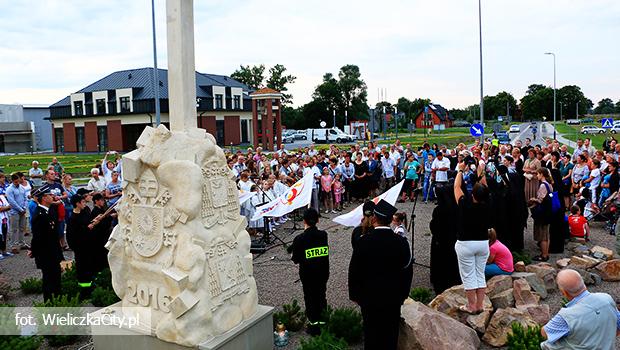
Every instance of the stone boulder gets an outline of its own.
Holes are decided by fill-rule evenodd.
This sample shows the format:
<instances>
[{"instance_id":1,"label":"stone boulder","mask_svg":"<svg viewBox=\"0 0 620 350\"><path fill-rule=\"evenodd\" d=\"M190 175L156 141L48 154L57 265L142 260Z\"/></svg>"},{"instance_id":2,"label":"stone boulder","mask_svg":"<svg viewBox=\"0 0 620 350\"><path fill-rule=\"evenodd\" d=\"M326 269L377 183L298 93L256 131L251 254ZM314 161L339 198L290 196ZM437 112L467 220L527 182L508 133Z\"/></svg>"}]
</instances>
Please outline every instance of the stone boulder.
<instances>
[{"instance_id":1,"label":"stone boulder","mask_svg":"<svg viewBox=\"0 0 620 350\"><path fill-rule=\"evenodd\" d=\"M534 305L538 305L540 300L540 296L532 292L531 288L526 279L518 279L514 281L513 289L513 293L516 307L518 308L522 306Z\"/></svg>"},{"instance_id":2,"label":"stone boulder","mask_svg":"<svg viewBox=\"0 0 620 350\"><path fill-rule=\"evenodd\" d=\"M532 318L537 323L542 326L548 322L551 318L549 305L545 304L539 305L526 305L517 307L518 309L526 311Z\"/></svg>"},{"instance_id":3,"label":"stone boulder","mask_svg":"<svg viewBox=\"0 0 620 350\"><path fill-rule=\"evenodd\" d=\"M561 258L563 259L558 259L556 262L556 266L561 269L566 268L570 263L571 258Z\"/></svg>"},{"instance_id":4,"label":"stone boulder","mask_svg":"<svg viewBox=\"0 0 620 350\"><path fill-rule=\"evenodd\" d=\"M608 261L599 264L595 269L596 271L604 281L620 281L620 259L616 259Z\"/></svg>"},{"instance_id":5,"label":"stone boulder","mask_svg":"<svg viewBox=\"0 0 620 350\"><path fill-rule=\"evenodd\" d=\"M510 276L514 279L512 280L524 279L527 281L532 290L536 292L541 298L545 299L548 295L547 291L547 287L544 281L534 273L530 272L526 272L524 273L514 273Z\"/></svg>"},{"instance_id":6,"label":"stone boulder","mask_svg":"<svg viewBox=\"0 0 620 350\"><path fill-rule=\"evenodd\" d=\"M514 271L517 272L525 272L526 270L526 266L524 262L523 261L519 261L515 264L514 265Z\"/></svg>"},{"instance_id":7,"label":"stone boulder","mask_svg":"<svg viewBox=\"0 0 620 350\"><path fill-rule=\"evenodd\" d=\"M588 246L581 244L579 244L572 249L572 250L575 255L586 255L590 253L590 249Z\"/></svg>"},{"instance_id":8,"label":"stone boulder","mask_svg":"<svg viewBox=\"0 0 620 350\"><path fill-rule=\"evenodd\" d=\"M507 290L512 288L513 284L511 276L507 275L499 275L493 277L487 281L487 285L486 292L487 296L490 298Z\"/></svg>"},{"instance_id":9,"label":"stone boulder","mask_svg":"<svg viewBox=\"0 0 620 350\"><path fill-rule=\"evenodd\" d=\"M514 303L515 303L513 292L513 288L511 288L507 290L495 295L491 297L490 298L492 304L495 309L514 307Z\"/></svg>"},{"instance_id":10,"label":"stone boulder","mask_svg":"<svg viewBox=\"0 0 620 350\"><path fill-rule=\"evenodd\" d=\"M598 275L594 273L589 272L582 268L577 266L571 265L570 264L566 267L569 269L572 269L576 271L581 275L583 280L586 285L596 285L601 282L600 281L601 277Z\"/></svg>"},{"instance_id":11,"label":"stone boulder","mask_svg":"<svg viewBox=\"0 0 620 350\"><path fill-rule=\"evenodd\" d=\"M492 310L486 310L481 313L476 315L472 315L468 316L466 320L468 325L473 329L480 335L484 334L485 331L492 314Z\"/></svg>"},{"instance_id":12,"label":"stone boulder","mask_svg":"<svg viewBox=\"0 0 620 350\"><path fill-rule=\"evenodd\" d=\"M529 265L526 268L527 272L534 273L543 281L548 292L554 291L556 287L555 278L557 274L556 270L548 263L542 262L537 264Z\"/></svg>"},{"instance_id":13,"label":"stone boulder","mask_svg":"<svg viewBox=\"0 0 620 350\"><path fill-rule=\"evenodd\" d=\"M463 305L467 305L467 299L462 285L458 285L450 288L434 298L429 304L429 307L435 310L443 313L453 318L466 325L467 325L467 318L470 314L459 310L459 307ZM485 310L493 310L492 304L488 296L486 296L483 304Z\"/></svg>"},{"instance_id":14,"label":"stone boulder","mask_svg":"<svg viewBox=\"0 0 620 350\"><path fill-rule=\"evenodd\" d=\"M592 268L596 266L602 262L603 261L589 256L587 255L584 255L580 256L572 256L569 265L577 266L578 267L584 269L588 269Z\"/></svg>"},{"instance_id":15,"label":"stone boulder","mask_svg":"<svg viewBox=\"0 0 620 350\"><path fill-rule=\"evenodd\" d=\"M501 347L506 345L508 335L511 331L513 322L516 322L520 324L525 328L532 326L532 327L537 325L536 321L534 321L527 311L521 310L514 308L498 309L491 319L483 337L482 340L488 344L495 347Z\"/></svg>"},{"instance_id":16,"label":"stone boulder","mask_svg":"<svg viewBox=\"0 0 620 350\"><path fill-rule=\"evenodd\" d=\"M603 260L609 260L613 259L614 255L613 251L610 249L603 247L599 246L595 246L591 249L591 253L594 257L596 253L597 254L600 254L606 258L601 259Z\"/></svg>"},{"instance_id":17,"label":"stone boulder","mask_svg":"<svg viewBox=\"0 0 620 350\"><path fill-rule=\"evenodd\" d=\"M398 345L398 350L453 350L457 349L470 350L478 349L480 342L478 336L474 330L449 317L442 313L432 309L421 303L416 302L401 306L401 315L404 320L401 321Z\"/></svg>"}]
</instances>

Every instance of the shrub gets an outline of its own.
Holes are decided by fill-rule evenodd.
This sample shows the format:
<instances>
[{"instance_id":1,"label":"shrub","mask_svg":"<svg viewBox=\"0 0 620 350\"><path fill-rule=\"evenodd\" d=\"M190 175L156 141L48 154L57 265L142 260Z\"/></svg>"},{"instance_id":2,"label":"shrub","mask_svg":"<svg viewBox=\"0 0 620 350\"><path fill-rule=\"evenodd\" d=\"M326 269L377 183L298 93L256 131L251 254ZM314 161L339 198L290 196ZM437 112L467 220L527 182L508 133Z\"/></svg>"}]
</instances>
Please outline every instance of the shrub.
<instances>
[{"instance_id":1,"label":"shrub","mask_svg":"<svg viewBox=\"0 0 620 350\"><path fill-rule=\"evenodd\" d=\"M411 289L409 296L414 300L424 304L428 304L433 298L433 293L431 289L422 287L418 287Z\"/></svg>"},{"instance_id":2,"label":"shrub","mask_svg":"<svg viewBox=\"0 0 620 350\"><path fill-rule=\"evenodd\" d=\"M69 297L70 299L75 296L80 294L80 288L78 285L77 277L76 273L75 264L68 268L62 273L61 278L61 294Z\"/></svg>"},{"instance_id":3,"label":"shrub","mask_svg":"<svg viewBox=\"0 0 620 350\"><path fill-rule=\"evenodd\" d=\"M58 295L60 296L55 296L51 299L47 301L34 303L34 307L41 312L43 308L62 308L60 309L55 309L54 312L59 314L68 313L76 314L77 308L81 307L82 303L77 295L70 297L66 295ZM48 345L56 347L74 343L78 336L69 334L62 334L63 331L69 331L68 327L57 329L56 326L48 326L51 327L55 327L54 332L59 335L46 335L44 336L48 341ZM43 322L41 313L39 313L37 322L40 332L42 327L45 327ZM61 310L66 307L66 312Z\"/></svg>"},{"instance_id":4,"label":"shrub","mask_svg":"<svg viewBox=\"0 0 620 350\"><path fill-rule=\"evenodd\" d=\"M106 268L98 273L95 277L93 281L95 286L104 288L109 289L113 289L112 284L112 279L111 272L109 268Z\"/></svg>"},{"instance_id":5,"label":"shrub","mask_svg":"<svg viewBox=\"0 0 620 350\"><path fill-rule=\"evenodd\" d=\"M299 350L344 350L348 348L348 346L345 340L336 337L332 334L326 331L322 331L320 335L306 339L302 339L300 345Z\"/></svg>"},{"instance_id":6,"label":"shrub","mask_svg":"<svg viewBox=\"0 0 620 350\"><path fill-rule=\"evenodd\" d=\"M338 338L344 339L349 344L353 344L361 341L363 332L362 321L362 315L356 310L352 308L341 308L333 310L328 308L325 314L326 326L326 330Z\"/></svg>"},{"instance_id":7,"label":"shrub","mask_svg":"<svg viewBox=\"0 0 620 350\"><path fill-rule=\"evenodd\" d=\"M508 349L513 350L540 350L540 344L545 340L541 334L541 330L540 326L530 327L526 329L520 324L516 322L512 324L512 331L508 335Z\"/></svg>"},{"instance_id":8,"label":"shrub","mask_svg":"<svg viewBox=\"0 0 620 350\"><path fill-rule=\"evenodd\" d=\"M523 251L513 251L512 253L511 251L513 258L513 263L515 264L520 261L523 261L525 265L528 265L532 263L532 260L528 253L527 253Z\"/></svg>"},{"instance_id":9,"label":"shrub","mask_svg":"<svg viewBox=\"0 0 620 350\"><path fill-rule=\"evenodd\" d=\"M98 286L92 292L90 298L92 304L97 307L101 307L108 306L117 302L120 300L116 294L112 289Z\"/></svg>"},{"instance_id":10,"label":"shrub","mask_svg":"<svg viewBox=\"0 0 620 350\"><path fill-rule=\"evenodd\" d=\"M41 294L42 292L42 280L37 278L31 277L33 278L28 278L21 281L20 282L20 288L24 294Z\"/></svg>"},{"instance_id":11,"label":"shrub","mask_svg":"<svg viewBox=\"0 0 620 350\"><path fill-rule=\"evenodd\" d=\"M294 299L291 304L286 304L282 306L283 310L280 312L275 312L273 316L274 326L279 322L285 325L286 329L290 331L298 331L304 328L306 322L306 318L305 313L301 308L296 299Z\"/></svg>"},{"instance_id":12,"label":"shrub","mask_svg":"<svg viewBox=\"0 0 620 350\"><path fill-rule=\"evenodd\" d=\"M19 326L15 322L15 312L3 312L0 317L0 324L4 335L0 336L0 350L19 349L30 350L34 350L39 348L42 342L43 338L39 336L22 336L18 335L20 332ZM0 304L0 307L14 308L16 306L12 304Z\"/></svg>"}]
</instances>

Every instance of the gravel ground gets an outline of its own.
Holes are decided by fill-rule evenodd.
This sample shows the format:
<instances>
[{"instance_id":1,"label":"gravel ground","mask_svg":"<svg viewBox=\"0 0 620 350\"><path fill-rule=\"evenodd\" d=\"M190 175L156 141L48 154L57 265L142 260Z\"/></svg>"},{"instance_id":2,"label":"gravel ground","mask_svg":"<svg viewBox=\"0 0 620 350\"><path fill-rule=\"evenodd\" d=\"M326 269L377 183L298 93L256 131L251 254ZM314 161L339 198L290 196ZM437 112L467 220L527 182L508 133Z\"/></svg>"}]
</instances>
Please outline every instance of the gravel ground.
<instances>
[{"instance_id":1,"label":"gravel ground","mask_svg":"<svg viewBox=\"0 0 620 350\"><path fill-rule=\"evenodd\" d=\"M290 260L290 256L283 246L276 246L254 260L254 272L258 286L259 302L265 305L271 305L277 308L296 299L304 306L301 284L298 280L298 269ZM321 214L324 216L318 224L319 228L327 230L330 248L330 276L327 292L328 303L334 307L358 307L348 299L347 275L349 263L352 251L350 241L352 229L343 227L332 222L333 214ZM19 291L19 281L29 277L41 277L40 271L35 268L34 261L23 252L15 256L0 261L0 270L10 281L14 289L8 297L6 301L19 306L31 306L33 301L42 301L42 295L25 295ZM414 243L416 262L426 265L430 264L430 236L429 223L434 205L419 202L416 209L415 236ZM592 244L615 249L615 236L608 235L602 228L603 223L593 223L592 228ZM424 287L431 288L428 268L415 265L412 287ZM599 286L589 287L590 291L607 293L620 300L620 284L615 282L604 282ZM276 230L276 235L288 244L300 231L291 232L292 222L290 221ZM558 292L550 294L544 302L550 305L552 314L556 313L561 305L561 297ZM531 228L525 232L526 251L533 257L538 251L535 243L532 239ZM287 349L296 349L300 339L307 335L291 333L291 341ZM77 349L89 343L88 337L81 337L79 342L63 349ZM411 214L412 203L397 203L398 210ZM556 254L551 256L550 263L568 254ZM67 258L72 258L72 252L66 252ZM480 349L491 349L483 344ZM353 348L362 349L361 344ZM50 348L44 344L43 348Z\"/></svg>"}]
</instances>

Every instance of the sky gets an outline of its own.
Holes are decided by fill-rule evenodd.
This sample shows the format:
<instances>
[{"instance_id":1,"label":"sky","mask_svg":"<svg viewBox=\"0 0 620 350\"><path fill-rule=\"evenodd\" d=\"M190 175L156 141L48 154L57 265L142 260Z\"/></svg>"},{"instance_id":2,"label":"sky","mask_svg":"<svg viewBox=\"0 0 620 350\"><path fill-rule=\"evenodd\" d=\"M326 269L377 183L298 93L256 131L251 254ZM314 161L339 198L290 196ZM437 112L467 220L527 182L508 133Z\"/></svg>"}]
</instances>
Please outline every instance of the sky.
<instances>
[{"instance_id":1,"label":"sky","mask_svg":"<svg viewBox=\"0 0 620 350\"><path fill-rule=\"evenodd\" d=\"M374 105L378 99L378 88L385 91L385 100L395 103L399 97L428 98L448 108L461 108L478 102L480 95L478 29L478 2L474 0L357 0L236 0L196 0L194 6L196 69L201 72L228 75L241 65L264 64L268 66L282 64L298 79L289 88L295 107L307 103L326 71L336 74L346 64L357 64L368 87L368 103ZM56 0L20 1L0 0L0 103L51 104L115 71L153 66L150 0ZM606 97L620 99L620 0L482 0L482 16L484 95L492 95L506 90L520 100L529 85L535 83L553 86L553 58L543 53L554 52L557 58L557 87L575 83L595 103ZM166 69L166 43L165 0L155 0L156 13L158 66Z\"/></svg>"}]
</instances>

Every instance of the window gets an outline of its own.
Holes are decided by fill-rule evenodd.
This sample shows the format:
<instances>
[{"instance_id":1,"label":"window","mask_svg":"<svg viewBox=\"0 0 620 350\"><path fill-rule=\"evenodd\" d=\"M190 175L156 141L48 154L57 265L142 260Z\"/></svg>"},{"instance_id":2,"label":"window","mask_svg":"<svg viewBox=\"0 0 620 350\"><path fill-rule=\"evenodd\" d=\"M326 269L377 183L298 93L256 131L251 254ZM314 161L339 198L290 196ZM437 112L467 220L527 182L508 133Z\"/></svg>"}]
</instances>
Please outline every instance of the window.
<instances>
[{"instance_id":1,"label":"window","mask_svg":"<svg viewBox=\"0 0 620 350\"><path fill-rule=\"evenodd\" d=\"M216 94L215 97L215 108L218 109L222 109L223 107L223 95L221 94Z\"/></svg>"},{"instance_id":2,"label":"window","mask_svg":"<svg viewBox=\"0 0 620 350\"><path fill-rule=\"evenodd\" d=\"M97 128L99 145L98 145L100 153L101 152L107 151L108 144L107 133L107 126L98 126Z\"/></svg>"},{"instance_id":3,"label":"window","mask_svg":"<svg viewBox=\"0 0 620 350\"><path fill-rule=\"evenodd\" d=\"M240 96L236 95L238 96L234 96L234 107L232 108L237 109L241 109L240 104L241 106L240 101Z\"/></svg>"},{"instance_id":4,"label":"window","mask_svg":"<svg viewBox=\"0 0 620 350\"><path fill-rule=\"evenodd\" d=\"M130 112L130 102L129 97L121 97L119 98L120 104L120 109L121 113L125 113Z\"/></svg>"},{"instance_id":5,"label":"window","mask_svg":"<svg viewBox=\"0 0 620 350\"><path fill-rule=\"evenodd\" d=\"M74 104L74 115L79 116L83 115L83 101L75 101Z\"/></svg>"},{"instance_id":6,"label":"window","mask_svg":"<svg viewBox=\"0 0 620 350\"><path fill-rule=\"evenodd\" d=\"M85 150L85 138L84 127L76 127L75 129L76 135L77 152L84 152Z\"/></svg>"},{"instance_id":7,"label":"window","mask_svg":"<svg viewBox=\"0 0 620 350\"><path fill-rule=\"evenodd\" d=\"M106 110L106 104L105 99L97 99L96 102L96 113L99 114L105 114Z\"/></svg>"},{"instance_id":8,"label":"window","mask_svg":"<svg viewBox=\"0 0 620 350\"><path fill-rule=\"evenodd\" d=\"M55 150L56 152L60 152L64 153L64 136L63 129L61 128L55 128L54 130Z\"/></svg>"},{"instance_id":9,"label":"window","mask_svg":"<svg viewBox=\"0 0 620 350\"><path fill-rule=\"evenodd\" d=\"M244 143L249 143L249 129L248 131L249 125L248 120L243 119L242 121L241 119L241 142Z\"/></svg>"}]
</instances>

